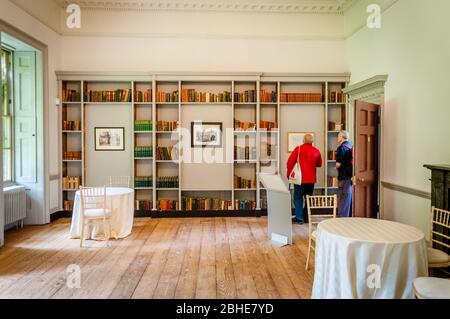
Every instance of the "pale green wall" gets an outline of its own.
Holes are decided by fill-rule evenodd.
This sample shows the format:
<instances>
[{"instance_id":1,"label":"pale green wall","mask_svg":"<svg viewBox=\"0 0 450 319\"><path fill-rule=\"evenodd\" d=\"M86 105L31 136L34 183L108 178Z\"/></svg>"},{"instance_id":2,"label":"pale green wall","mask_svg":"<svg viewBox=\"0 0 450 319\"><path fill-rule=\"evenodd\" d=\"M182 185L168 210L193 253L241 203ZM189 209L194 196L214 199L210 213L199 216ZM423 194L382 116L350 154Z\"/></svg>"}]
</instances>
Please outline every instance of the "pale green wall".
<instances>
[{"instance_id":1,"label":"pale green wall","mask_svg":"<svg viewBox=\"0 0 450 319\"><path fill-rule=\"evenodd\" d=\"M422 167L424 163L450 163L450 38L449 34L450 26L450 0L399 0L382 14L382 28L378 30L364 27L347 38L345 45L347 59L352 75L351 82L355 83L378 74L388 74L389 78L385 88L385 111L383 119L385 143L382 147L382 158L385 164L382 174L382 180L430 192L430 172ZM385 197L384 217L417 226L427 231L430 201L388 190L382 190ZM359 16L367 17L364 6L358 5L351 10L359 10ZM352 20L346 24L356 26L354 11L349 16Z\"/></svg>"}]
</instances>

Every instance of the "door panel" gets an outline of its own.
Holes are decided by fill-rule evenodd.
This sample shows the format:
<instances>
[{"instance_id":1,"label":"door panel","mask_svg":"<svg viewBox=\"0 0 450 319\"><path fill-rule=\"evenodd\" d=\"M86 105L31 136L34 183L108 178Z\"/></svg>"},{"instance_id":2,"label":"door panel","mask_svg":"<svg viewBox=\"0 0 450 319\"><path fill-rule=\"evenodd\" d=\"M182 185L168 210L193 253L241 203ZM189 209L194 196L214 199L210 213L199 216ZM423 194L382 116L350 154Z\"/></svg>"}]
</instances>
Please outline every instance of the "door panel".
<instances>
[{"instance_id":1,"label":"door panel","mask_svg":"<svg viewBox=\"0 0 450 319\"><path fill-rule=\"evenodd\" d=\"M359 217L376 218L378 211L378 143L379 107L380 106L356 100L355 105L355 177L354 208L354 216Z\"/></svg>"}]
</instances>

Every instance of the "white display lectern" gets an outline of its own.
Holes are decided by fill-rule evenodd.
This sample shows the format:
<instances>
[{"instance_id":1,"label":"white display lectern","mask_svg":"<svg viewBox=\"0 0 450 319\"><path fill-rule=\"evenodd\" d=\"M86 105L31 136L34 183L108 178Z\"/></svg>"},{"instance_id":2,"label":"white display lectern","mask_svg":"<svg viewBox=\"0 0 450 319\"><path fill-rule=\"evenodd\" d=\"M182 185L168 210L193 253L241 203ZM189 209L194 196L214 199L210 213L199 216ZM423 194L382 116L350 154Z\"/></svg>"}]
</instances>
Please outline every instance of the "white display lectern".
<instances>
[{"instance_id":1,"label":"white display lectern","mask_svg":"<svg viewBox=\"0 0 450 319\"><path fill-rule=\"evenodd\" d=\"M292 221L291 198L290 192L279 175L272 174L260 173L260 180L266 189L267 193L268 230L271 243L280 246L292 244Z\"/></svg>"}]
</instances>

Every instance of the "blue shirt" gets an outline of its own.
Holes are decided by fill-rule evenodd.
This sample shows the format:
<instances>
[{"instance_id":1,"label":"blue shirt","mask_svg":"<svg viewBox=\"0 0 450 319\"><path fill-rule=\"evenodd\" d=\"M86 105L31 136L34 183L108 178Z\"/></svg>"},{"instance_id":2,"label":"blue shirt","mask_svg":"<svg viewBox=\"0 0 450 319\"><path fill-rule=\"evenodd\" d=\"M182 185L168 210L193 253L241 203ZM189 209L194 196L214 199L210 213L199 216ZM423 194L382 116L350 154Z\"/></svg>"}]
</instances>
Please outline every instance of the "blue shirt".
<instances>
[{"instance_id":1,"label":"blue shirt","mask_svg":"<svg viewBox=\"0 0 450 319\"><path fill-rule=\"evenodd\" d=\"M348 141L344 141L338 148L336 154L336 162L342 164L338 169L338 180L347 180L352 178L353 174L353 145Z\"/></svg>"}]
</instances>

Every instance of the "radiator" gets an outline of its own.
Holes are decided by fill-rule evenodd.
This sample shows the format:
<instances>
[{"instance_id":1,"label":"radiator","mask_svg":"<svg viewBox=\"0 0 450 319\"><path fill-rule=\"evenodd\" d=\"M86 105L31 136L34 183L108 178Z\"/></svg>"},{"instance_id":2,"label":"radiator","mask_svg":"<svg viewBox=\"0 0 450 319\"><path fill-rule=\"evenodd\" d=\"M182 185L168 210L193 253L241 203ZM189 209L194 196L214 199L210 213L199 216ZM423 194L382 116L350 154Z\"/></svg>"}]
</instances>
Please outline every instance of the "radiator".
<instances>
[{"instance_id":1,"label":"radiator","mask_svg":"<svg viewBox=\"0 0 450 319\"><path fill-rule=\"evenodd\" d=\"M26 217L26 200L27 202L26 193L26 188L23 186L15 186L11 187L4 188L4 200L5 222L5 226L14 223L18 223L20 222L23 227L23 221Z\"/></svg>"}]
</instances>

